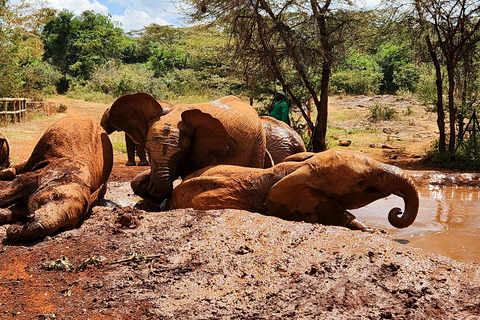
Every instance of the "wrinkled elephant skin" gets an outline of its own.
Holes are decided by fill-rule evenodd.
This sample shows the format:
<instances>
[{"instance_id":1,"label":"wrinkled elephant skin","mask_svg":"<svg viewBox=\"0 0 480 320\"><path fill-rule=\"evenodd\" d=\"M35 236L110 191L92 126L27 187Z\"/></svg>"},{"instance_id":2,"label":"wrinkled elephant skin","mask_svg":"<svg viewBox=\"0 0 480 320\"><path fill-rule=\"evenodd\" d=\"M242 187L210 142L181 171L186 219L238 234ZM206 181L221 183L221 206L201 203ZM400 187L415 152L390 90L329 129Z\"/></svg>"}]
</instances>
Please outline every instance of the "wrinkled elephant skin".
<instances>
[{"instance_id":1,"label":"wrinkled elephant skin","mask_svg":"<svg viewBox=\"0 0 480 320\"><path fill-rule=\"evenodd\" d=\"M222 165L209 167L198 171L189 176L174 190L167 206L171 209L182 208L192 208L200 210L219 209L241 209L279 217L288 220L303 221L348 227L352 229L371 230L346 210L362 207L376 200L393 194L402 197L405 203L404 213L398 208L393 208L388 215L389 221L394 227L403 228L412 224L416 218L419 204L418 193L412 181L399 168L381 163L359 152L335 149L319 153L303 153L302 161L292 161L284 162L267 169L257 169Z\"/></svg>"},{"instance_id":2,"label":"wrinkled elephant skin","mask_svg":"<svg viewBox=\"0 0 480 320\"><path fill-rule=\"evenodd\" d=\"M10 166L10 149L8 141L5 135L1 132L0 133L0 180L12 180L15 174L13 169L9 168Z\"/></svg>"},{"instance_id":3,"label":"wrinkled elephant skin","mask_svg":"<svg viewBox=\"0 0 480 320\"><path fill-rule=\"evenodd\" d=\"M289 156L302 152L306 152L306 148L302 137L291 127L282 121L281 121L269 116L261 116L260 118L266 139L266 147L275 165L283 161ZM269 167L268 164L265 168Z\"/></svg>"},{"instance_id":4,"label":"wrinkled elephant skin","mask_svg":"<svg viewBox=\"0 0 480 320\"><path fill-rule=\"evenodd\" d=\"M0 224L9 223L13 224L7 229L7 236L8 240L25 242L32 241L54 233L60 228L75 227L87 214L98 198L102 198L105 194L107 181L113 165L113 153L112 146L107 134L92 117L77 117L75 118L63 118L46 130L26 162L12 167L16 173L15 177L0 193Z\"/></svg>"},{"instance_id":5,"label":"wrinkled elephant skin","mask_svg":"<svg viewBox=\"0 0 480 320\"><path fill-rule=\"evenodd\" d=\"M193 104L180 104L165 108L151 96L145 93L138 93L122 96L114 102L110 108L108 117L111 125L129 135L135 143L146 148L151 168L150 172L142 174L132 182L132 188L136 194L146 198L152 197L157 200L167 199L173 189L173 181L179 176L183 178L195 171L210 165L225 164L263 168L266 151L265 137L260 120L255 110L248 104L233 96L228 96L212 102Z\"/></svg>"}]
</instances>

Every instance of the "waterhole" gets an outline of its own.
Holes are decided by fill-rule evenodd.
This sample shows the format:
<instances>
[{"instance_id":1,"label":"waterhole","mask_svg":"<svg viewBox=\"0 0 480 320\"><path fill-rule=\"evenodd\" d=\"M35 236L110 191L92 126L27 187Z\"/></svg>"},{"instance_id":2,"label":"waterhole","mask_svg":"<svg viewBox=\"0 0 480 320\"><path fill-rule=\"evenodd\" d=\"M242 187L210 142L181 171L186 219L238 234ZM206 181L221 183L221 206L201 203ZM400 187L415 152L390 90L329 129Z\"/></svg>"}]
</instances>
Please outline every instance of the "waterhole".
<instances>
[{"instance_id":1,"label":"waterhole","mask_svg":"<svg viewBox=\"0 0 480 320\"><path fill-rule=\"evenodd\" d=\"M351 211L357 218L374 227L385 230L392 235L395 241L447 256L460 261L480 263L480 189L476 187L466 187L429 185L418 188L420 199L420 205L418 215L415 222L410 226L404 229L396 229L389 224L387 216L391 208L396 207L404 208L403 199L393 196L378 200L362 208Z\"/></svg>"}]
</instances>

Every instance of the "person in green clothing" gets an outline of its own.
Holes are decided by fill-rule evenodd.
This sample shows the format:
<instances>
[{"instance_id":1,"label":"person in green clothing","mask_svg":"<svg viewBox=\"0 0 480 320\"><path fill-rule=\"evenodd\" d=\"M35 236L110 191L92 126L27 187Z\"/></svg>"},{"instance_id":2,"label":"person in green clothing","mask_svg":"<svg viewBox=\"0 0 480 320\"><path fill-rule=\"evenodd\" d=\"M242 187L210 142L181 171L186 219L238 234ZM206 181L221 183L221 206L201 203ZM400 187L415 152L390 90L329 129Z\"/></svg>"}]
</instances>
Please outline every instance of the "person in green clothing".
<instances>
[{"instance_id":1,"label":"person in green clothing","mask_svg":"<svg viewBox=\"0 0 480 320\"><path fill-rule=\"evenodd\" d=\"M282 121L289 125L290 125L289 112L289 106L286 100L285 101L286 96L284 92L282 91L277 91L269 109L269 115L274 118L278 120Z\"/></svg>"}]
</instances>

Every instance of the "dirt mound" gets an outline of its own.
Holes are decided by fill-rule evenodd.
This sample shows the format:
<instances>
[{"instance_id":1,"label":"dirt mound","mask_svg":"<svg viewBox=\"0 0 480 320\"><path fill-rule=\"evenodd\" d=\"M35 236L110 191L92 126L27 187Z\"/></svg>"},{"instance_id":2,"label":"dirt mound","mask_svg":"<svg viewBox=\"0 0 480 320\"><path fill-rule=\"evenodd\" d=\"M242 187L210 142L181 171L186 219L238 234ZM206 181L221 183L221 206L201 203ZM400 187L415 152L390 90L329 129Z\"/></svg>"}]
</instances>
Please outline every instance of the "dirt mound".
<instances>
[{"instance_id":1,"label":"dirt mound","mask_svg":"<svg viewBox=\"0 0 480 320\"><path fill-rule=\"evenodd\" d=\"M154 213L96 207L91 217L78 229L67 231L30 246L4 244L0 253L0 314L5 317L28 319L185 319L230 318L281 319L288 318L349 319L357 318L384 319L464 319L480 313L480 271L473 266L463 265L447 258L426 254L419 250L401 245L384 236L354 232L341 228L286 221L243 211L227 210L203 212L184 210ZM128 215L138 217L135 228L119 226L118 222Z\"/></svg>"}]
</instances>

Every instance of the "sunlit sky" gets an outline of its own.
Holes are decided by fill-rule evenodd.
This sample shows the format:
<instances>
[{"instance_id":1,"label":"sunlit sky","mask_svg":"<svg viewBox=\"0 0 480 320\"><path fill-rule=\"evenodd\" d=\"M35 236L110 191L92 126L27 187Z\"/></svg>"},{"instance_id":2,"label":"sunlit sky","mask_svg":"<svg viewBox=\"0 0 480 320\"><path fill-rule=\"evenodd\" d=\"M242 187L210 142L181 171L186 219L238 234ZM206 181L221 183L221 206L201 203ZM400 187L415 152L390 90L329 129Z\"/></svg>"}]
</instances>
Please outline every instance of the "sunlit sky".
<instances>
[{"instance_id":1,"label":"sunlit sky","mask_svg":"<svg viewBox=\"0 0 480 320\"><path fill-rule=\"evenodd\" d=\"M60 10L65 9L78 15L87 10L93 10L95 13L108 14L112 15L112 20L120 23L123 30L127 32L133 30L137 30L154 23L161 25L183 26L187 24L182 18L178 5L179 1L171 0L136 0L132 1L120 0L44 0L45 3L52 8ZM365 4L370 7L378 4L381 0L357 0ZM11 4L16 4L20 0L10 0Z\"/></svg>"}]
</instances>

